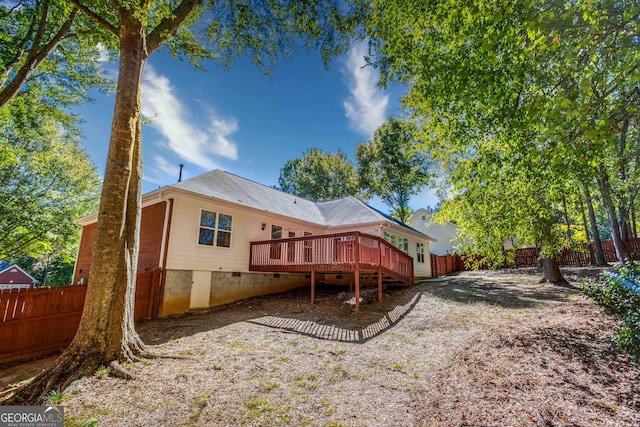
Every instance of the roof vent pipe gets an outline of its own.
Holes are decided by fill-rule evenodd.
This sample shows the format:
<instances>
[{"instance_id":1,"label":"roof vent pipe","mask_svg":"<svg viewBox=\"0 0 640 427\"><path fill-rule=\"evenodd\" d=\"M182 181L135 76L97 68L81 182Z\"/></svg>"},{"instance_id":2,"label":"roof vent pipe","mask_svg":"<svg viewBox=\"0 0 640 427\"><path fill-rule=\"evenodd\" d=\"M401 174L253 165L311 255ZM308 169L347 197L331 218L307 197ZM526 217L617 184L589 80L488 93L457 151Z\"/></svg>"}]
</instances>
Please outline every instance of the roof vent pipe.
<instances>
[{"instance_id":1,"label":"roof vent pipe","mask_svg":"<svg viewBox=\"0 0 640 427\"><path fill-rule=\"evenodd\" d=\"M181 182L182 180L182 173L184 165L183 164L179 164L179 175L178 182Z\"/></svg>"}]
</instances>

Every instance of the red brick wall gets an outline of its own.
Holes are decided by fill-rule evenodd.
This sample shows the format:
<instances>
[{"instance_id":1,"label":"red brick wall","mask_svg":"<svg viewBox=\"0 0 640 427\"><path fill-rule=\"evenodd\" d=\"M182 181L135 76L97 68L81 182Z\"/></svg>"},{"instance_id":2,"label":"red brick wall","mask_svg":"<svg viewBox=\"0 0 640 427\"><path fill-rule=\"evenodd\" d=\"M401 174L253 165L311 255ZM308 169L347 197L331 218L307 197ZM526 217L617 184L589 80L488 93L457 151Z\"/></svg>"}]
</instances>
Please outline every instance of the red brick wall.
<instances>
[{"instance_id":1,"label":"red brick wall","mask_svg":"<svg viewBox=\"0 0 640 427\"><path fill-rule=\"evenodd\" d=\"M95 223L83 227L81 238L75 270L75 273L72 284L79 284L80 280L84 279L83 283L86 284L88 280L91 263L91 257L95 239L96 225Z\"/></svg>"},{"instance_id":2,"label":"red brick wall","mask_svg":"<svg viewBox=\"0 0 640 427\"><path fill-rule=\"evenodd\" d=\"M166 202L161 202L156 204L143 208L141 221L140 250L138 264L138 273L150 270L159 266L162 243L162 236L165 219L166 206Z\"/></svg>"},{"instance_id":3,"label":"red brick wall","mask_svg":"<svg viewBox=\"0 0 640 427\"><path fill-rule=\"evenodd\" d=\"M140 236L140 248L138 264L138 274L152 269L159 266L162 241L162 236L166 207L166 202L161 202L148 206L142 209L141 227ZM96 223L84 227L80 244L73 284L77 284L84 277L84 284L88 283L93 248L95 240Z\"/></svg>"}]
</instances>

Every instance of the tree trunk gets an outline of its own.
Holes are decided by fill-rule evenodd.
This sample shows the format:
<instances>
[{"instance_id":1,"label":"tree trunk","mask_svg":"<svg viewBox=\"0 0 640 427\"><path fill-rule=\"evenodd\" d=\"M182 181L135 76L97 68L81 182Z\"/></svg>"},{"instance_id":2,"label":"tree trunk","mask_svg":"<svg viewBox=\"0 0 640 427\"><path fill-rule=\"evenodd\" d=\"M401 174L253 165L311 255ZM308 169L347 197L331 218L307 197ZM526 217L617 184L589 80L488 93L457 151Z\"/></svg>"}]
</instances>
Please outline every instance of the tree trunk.
<instances>
[{"instance_id":1,"label":"tree trunk","mask_svg":"<svg viewBox=\"0 0 640 427\"><path fill-rule=\"evenodd\" d=\"M588 211L589 219L596 257L596 266L609 266L605 259L603 250L596 219L595 212L593 205L591 194L589 188L587 184L583 182L582 184Z\"/></svg>"},{"instance_id":2,"label":"tree trunk","mask_svg":"<svg viewBox=\"0 0 640 427\"><path fill-rule=\"evenodd\" d=\"M619 221L621 238L627 243L631 236L629 224L629 211L623 206L623 200L618 208Z\"/></svg>"},{"instance_id":3,"label":"tree trunk","mask_svg":"<svg viewBox=\"0 0 640 427\"><path fill-rule=\"evenodd\" d=\"M589 228L587 217L585 212L584 203L581 197L578 197L579 207L582 221L582 225L585 232L589 254L589 264L595 266L596 262L593 249L592 250L593 244L593 240Z\"/></svg>"},{"instance_id":4,"label":"tree trunk","mask_svg":"<svg viewBox=\"0 0 640 427\"><path fill-rule=\"evenodd\" d=\"M123 353L130 359L135 360L142 356L151 356L135 329L135 301L140 228L141 210L142 154L142 135L141 122L139 118L136 128L136 135L132 161L131 184L129 188L127 207L127 249L130 261L128 283L126 294L126 306L124 322L125 328L125 334L123 340Z\"/></svg>"},{"instance_id":5,"label":"tree trunk","mask_svg":"<svg viewBox=\"0 0 640 427\"><path fill-rule=\"evenodd\" d=\"M614 204L611 195L611 189L607 172L601 164L597 177L597 181L601 192L604 205L607 212L611 228L612 236L617 257L620 263L625 263L629 257L628 250L625 241L621 238L620 231L620 227L618 222Z\"/></svg>"},{"instance_id":6,"label":"tree trunk","mask_svg":"<svg viewBox=\"0 0 640 427\"><path fill-rule=\"evenodd\" d=\"M635 199L634 199L631 205L631 216L632 232L633 238L637 239L638 238L637 231L636 212L635 205Z\"/></svg>"},{"instance_id":7,"label":"tree trunk","mask_svg":"<svg viewBox=\"0 0 640 427\"><path fill-rule=\"evenodd\" d=\"M628 183L627 172L628 155L627 150L627 142L629 126L629 119L622 120L622 126L618 126L620 137L618 151L618 176L620 183L624 186ZM626 243L629 239L630 235L629 225L628 210L626 206L626 193L618 193L618 205L619 223L621 239Z\"/></svg>"},{"instance_id":8,"label":"tree trunk","mask_svg":"<svg viewBox=\"0 0 640 427\"><path fill-rule=\"evenodd\" d=\"M54 389L63 390L74 380L93 373L101 365L108 366L115 362L126 360L134 353L128 348L133 326L128 320L132 307L126 303L128 284L135 281L137 254L135 241L139 231L140 207L139 178L140 157L139 132L141 108L140 92L142 72L147 57L144 45L144 35L141 24L133 18L122 17L120 29L120 58L119 73L106 169L102 191L91 268L83 313L78 330L71 344L58 359L52 369L41 374L4 403L19 402L30 404L39 402L48 391Z\"/></svg>"},{"instance_id":9,"label":"tree trunk","mask_svg":"<svg viewBox=\"0 0 640 427\"><path fill-rule=\"evenodd\" d=\"M560 271L558 263L556 258L547 258L542 258L543 270L543 274L544 280L550 283L563 285L568 283Z\"/></svg>"},{"instance_id":10,"label":"tree trunk","mask_svg":"<svg viewBox=\"0 0 640 427\"><path fill-rule=\"evenodd\" d=\"M567 240L570 246L570 250L575 263L578 267L582 267L580 259L578 255L574 249L571 244L571 227L570 220L568 214L566 199L564 192L562 192L562 200L564 212L564 216L566 228L566 232Z\"/></svg>"}]
</instances>

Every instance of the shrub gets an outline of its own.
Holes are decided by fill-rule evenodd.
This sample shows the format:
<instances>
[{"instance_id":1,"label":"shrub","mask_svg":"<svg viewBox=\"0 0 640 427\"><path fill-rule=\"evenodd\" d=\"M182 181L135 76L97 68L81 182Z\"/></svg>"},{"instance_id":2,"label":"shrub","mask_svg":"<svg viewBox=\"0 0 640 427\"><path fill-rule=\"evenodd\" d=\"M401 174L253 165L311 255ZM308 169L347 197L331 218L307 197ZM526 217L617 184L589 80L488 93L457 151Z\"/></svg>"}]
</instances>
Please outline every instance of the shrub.
<instances>
[{"instance_id":1,"label":"shrub","mask_svg":"<svg viewBox=\"0 0 640 427\"><path fill-rule=\"evenodd\" d=\"M613 339L615 343L621 350L631 354L636 362L640 362L640 312L636 310L635 312L630 312L623 320L623 324L619 331L614 335Z\"/></svg>"},{"instance_id":2,"label":"shrub","mask_svg":"<svg viewBox=\"0 0 640 427\"><path fill-rule=\"evenodd\" d=\"M591 281L586 284L583 290L584 294L592 299L610 313L619 316L621 320L621 327L612 338L617 347L621 350L630 354L636 362L640 361L640 263L631 262L615 268L612 272L603 273L600 277L600 282Z\"/></svg>"}]
</instances>

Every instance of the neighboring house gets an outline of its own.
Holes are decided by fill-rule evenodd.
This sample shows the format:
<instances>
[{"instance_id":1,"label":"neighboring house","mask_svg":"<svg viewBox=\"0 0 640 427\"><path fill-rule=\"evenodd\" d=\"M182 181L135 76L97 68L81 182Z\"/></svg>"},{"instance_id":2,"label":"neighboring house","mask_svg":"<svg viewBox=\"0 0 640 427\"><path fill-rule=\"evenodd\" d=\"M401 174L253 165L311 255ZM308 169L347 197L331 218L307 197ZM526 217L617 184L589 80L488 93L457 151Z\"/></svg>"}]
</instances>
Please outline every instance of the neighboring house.
<instances>
[{"instance_id":1,"label":"neighboring house","mask_svg":"<svg viewBox=\"0 0 640 427\"><path fill-rule=\"evenodd\" d=\"M452 223L439 224L432 220L433 214L429 211L425 209L420 209L409 217L408 222L413 228L437 240L430 245L430 252L436 255L445 255L454 252L454 244L456 243L457 231L456 226Z\"/></svg>"},{"instance_id":2,"label":"neighboring house","mask_svg":"<svg viewBox=\"0 0 640 427\"><path fill-rule=\"evenodd\" d=\"M162 274L158 312L160 316L185 312L191 309L221 305L254 296L279 292L310 285L313 303L315 283L344 284L354 286L357 294L361 285L377 285L382 298L382 282L411 285L415 277L431 277L429 256L432 238L387 216L352 197L316 203L220 170L215 170L193 178L157 189L143 196L138 274L161 268ZM74 283L86 284L89 277L97 217L95 213L78 221L83 229L74 275Z\"/></svg>"},{"instance_id":3,"label":"neighboring house","mask_svg":"<svg viewBox=\"0 0 640 427\"><path fill-rule=\"evenodd\" d=\"M34 278L27 273L18 266L14 264L10 264L6 261L0 261L0 290L9 289L26 289L33 288L37 282Z\"/></svg>"}]
</instances>

